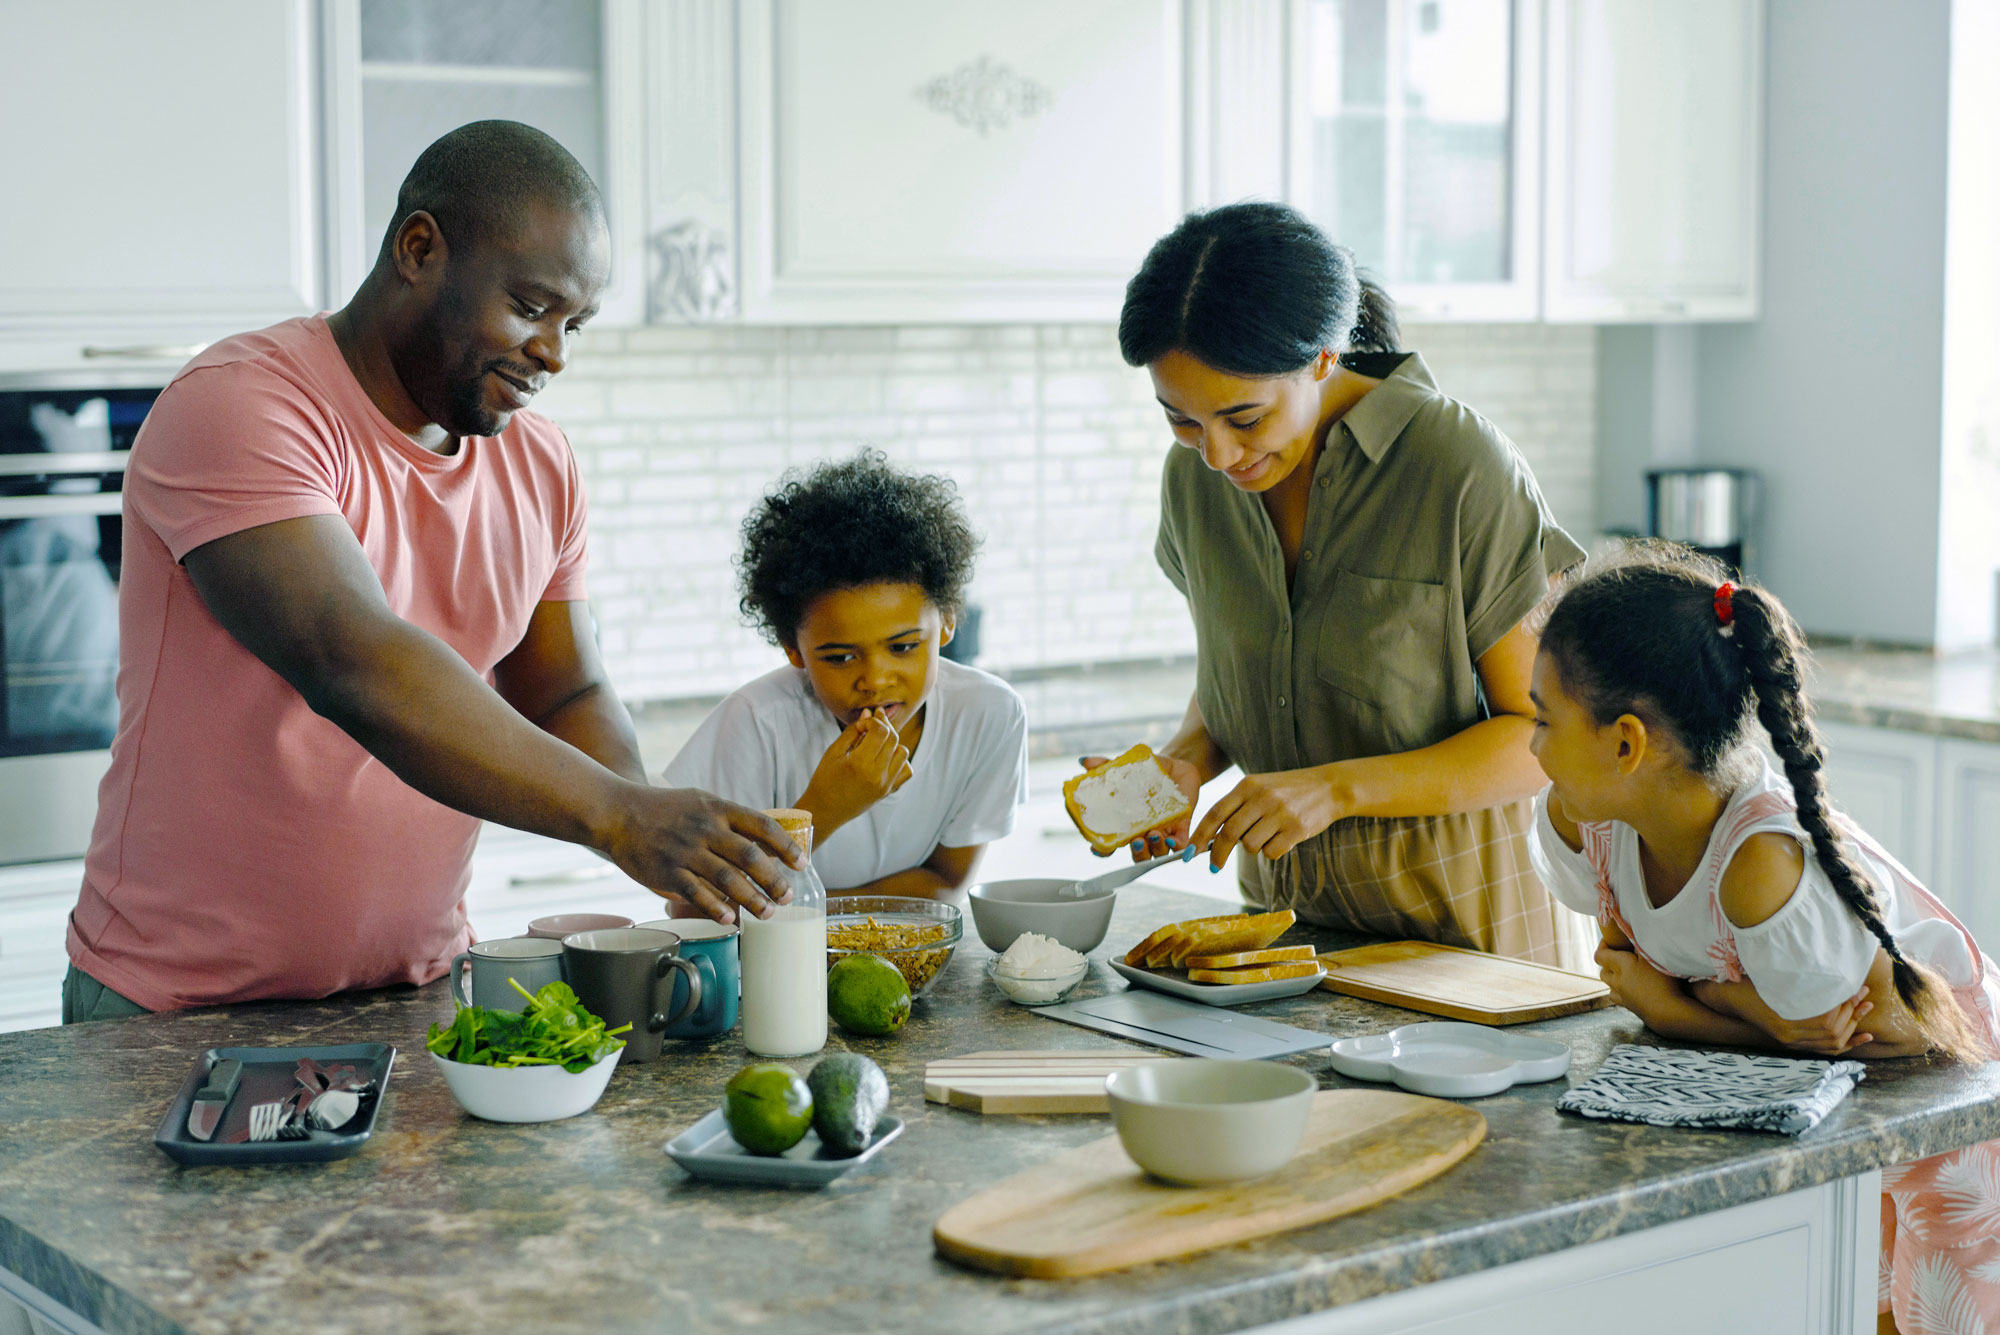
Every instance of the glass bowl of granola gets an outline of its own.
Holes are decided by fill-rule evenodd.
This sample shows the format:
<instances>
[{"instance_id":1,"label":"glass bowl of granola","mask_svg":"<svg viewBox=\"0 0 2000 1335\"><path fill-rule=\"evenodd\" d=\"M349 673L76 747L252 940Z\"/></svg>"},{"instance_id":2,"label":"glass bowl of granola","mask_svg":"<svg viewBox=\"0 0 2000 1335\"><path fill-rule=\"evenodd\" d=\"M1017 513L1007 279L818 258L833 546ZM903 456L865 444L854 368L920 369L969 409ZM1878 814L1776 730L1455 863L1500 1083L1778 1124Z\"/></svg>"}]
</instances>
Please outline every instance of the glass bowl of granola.
<instances>
[{"instance_id":1,"label":"glass bowl of granola","mask_svg":"<svg viewBox=\"0 0 2000 1335\"><path fill-rule=\"evenodd\" d=\"M849 954L874 954L894 964L906 979L913 999L923 996L943 972L963 934L961 911L948 903L913 897L829 894L828 901L828 968Z\"/></svg>"}]
</instances>

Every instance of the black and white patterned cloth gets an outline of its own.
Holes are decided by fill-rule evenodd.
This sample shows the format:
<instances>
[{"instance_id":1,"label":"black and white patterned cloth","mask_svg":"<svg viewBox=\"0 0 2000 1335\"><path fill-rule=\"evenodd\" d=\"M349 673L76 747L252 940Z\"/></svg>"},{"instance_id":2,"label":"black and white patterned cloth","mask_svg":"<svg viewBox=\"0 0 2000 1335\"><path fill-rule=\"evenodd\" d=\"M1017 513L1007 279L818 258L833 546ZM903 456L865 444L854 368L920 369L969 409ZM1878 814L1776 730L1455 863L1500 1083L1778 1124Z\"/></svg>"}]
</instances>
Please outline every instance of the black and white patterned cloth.
<instances>
[{"instance_id":1,"label":"black and white patterned cloth","mask_svg":"<svg viewBox=\"0 0 2000 1335\"><path fill-rule=\"evenodd\" d=\"M1745 1128L1798 1135L1818 1124L1864 1076L1864 1064L1854 1061L1826 1062L1734 1053L1679 1050L1629 1044L1615 1047L1595 1074L1563 1095L1556 1108L1592 1118L1635 1121L1664 1126Z\"/></svg>"}]
</instances>

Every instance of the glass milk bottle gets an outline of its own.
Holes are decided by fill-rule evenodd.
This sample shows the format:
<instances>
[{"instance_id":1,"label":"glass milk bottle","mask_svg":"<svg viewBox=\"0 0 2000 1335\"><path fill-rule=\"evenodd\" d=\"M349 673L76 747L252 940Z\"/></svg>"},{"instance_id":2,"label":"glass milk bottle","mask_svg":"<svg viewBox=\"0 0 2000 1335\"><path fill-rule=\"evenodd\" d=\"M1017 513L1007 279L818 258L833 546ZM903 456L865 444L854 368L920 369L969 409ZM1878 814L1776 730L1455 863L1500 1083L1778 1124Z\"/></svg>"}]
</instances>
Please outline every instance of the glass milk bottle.
<instances>
[{"instance_id":1,"label":"glass milk bottle","mask_svg":"<svg viewBox=\"0 0 2000 1335\"><path fill-rule=\"evenodd\" d=\"M826 1000L827 946L826 894L817 873L808 865L802 872L786 868L792 892L791 903L778 905L772 917L763 920L747 912L740 913L741 1024L745 1044L751 1053L767 1057L794 1057L816 1053L824 1047L828 1034ZM767 810L810 858L813 832L811 813L795 809Z\"/></svg>"}]
</instances>

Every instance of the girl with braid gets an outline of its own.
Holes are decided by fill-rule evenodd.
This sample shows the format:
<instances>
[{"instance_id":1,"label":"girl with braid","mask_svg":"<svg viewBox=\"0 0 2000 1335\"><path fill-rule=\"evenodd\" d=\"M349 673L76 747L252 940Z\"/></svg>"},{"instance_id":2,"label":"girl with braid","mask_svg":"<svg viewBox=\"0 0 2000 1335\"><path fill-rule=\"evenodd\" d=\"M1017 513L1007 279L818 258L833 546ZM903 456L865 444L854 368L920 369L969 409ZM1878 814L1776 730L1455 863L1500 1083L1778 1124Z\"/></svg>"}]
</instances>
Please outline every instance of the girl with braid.
<instances>
[{"instance_id":1,"label":"girl with braid","mask_svg":"<svg viewBox=\"0 0 2000 1335\"><path fill-rule=\"evenodd\" d=\"M1775 597L1754 585L1729 583L1721 565L1674 546L1639 543L1582 571L1549 610L1532 676L1535 756L1552 783L1538 796L1531 855L1543 883L1570 908L1596 915L1604 938L1595 958L1616 999L1659 1034L1685 1041L1864 1059L1935 1055L1980 1062L2000 1052L2000 984L1964 925L1863 831L1831 807L1802 679L1803 637ZM1913 1335L2000 1326L2000 1141L1885 1170L1881 1328ZM1754 744L1753 718L1767 735L1783 776Z\"/></svg>"}]
</instances>

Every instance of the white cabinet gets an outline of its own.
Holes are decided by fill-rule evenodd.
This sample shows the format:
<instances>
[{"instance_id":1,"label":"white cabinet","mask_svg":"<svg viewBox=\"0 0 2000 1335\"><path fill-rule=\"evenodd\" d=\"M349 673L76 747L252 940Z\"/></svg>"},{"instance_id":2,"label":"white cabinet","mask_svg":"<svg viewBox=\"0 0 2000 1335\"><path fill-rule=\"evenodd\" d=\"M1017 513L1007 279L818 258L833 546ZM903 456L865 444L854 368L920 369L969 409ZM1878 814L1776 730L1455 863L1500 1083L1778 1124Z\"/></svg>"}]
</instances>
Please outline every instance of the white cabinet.
<instances>
[{"instance_id":1,"label":"white cabinet","mask_svg":"<svg viewBox=\"0 0 2000 1335\"><path fill-rule=\"evenodd\" d=\"M1939 861L1935 889L1988 951L2000 956L2000 746L1947 738L1939 743Z\"/></svg>"},{"instance_id":2,"label":"white cabinet","mask_svg":"<svg viewBox=\"0 0 2000 1335\"><path fill-rule=\"evenodd\" d=\"M1547 123L1544 317L1549 320L1600 323L1751 319L1757 314L1762 121L1764 8L1761 0L1548 0Z\"/></svg>"},{"instance_id":3,"label":"white cabinet","mask_svg":"<svg viewBox=\"0 0 2000 1335\"><path fill-rule=\"evenodd\" d=\"M0 116L10 128L7 162L8 207L0 210L0 370L65 370L83 366L144 367L169 372L200 343L313 310L323 289L312 0L214 0L198 5L163 5L147 0L69 0L61 4L11 4L0 11L0 44L11 54L0 90Z\"/></svg>"},{"instance_id":4,"label":"white cabinet","mask_svg":"<svg viewBox=\"0 0 2000 1335\"><path fill-rule=\"evenodd\" d=\"M83 862L76 860L0 868L0 1032L54 1025L61 1021L60 987L68 963L65 940L68 917L76 905L83 876Z\"/></svg>"},{"instance_id":5,"label":"white cabinet","mask_svg":"<svg viewBox=\"0 0 2000 1335\"><path fill-rule=\"evenodd\" d=\"M1826 779L1833 801L1926 885L1932 885L1937 842L1938 740L1929 735L1835 723L1818 725L1827 751Z\"/></svg>"},{"instance_id":6,"label":"white cabinet","mask_svg":"<svg viewBox=\"0 0 2000 1335\"><path fill-rule=\"evenodd\" d=\"M1821 723L1828 750L1827 778L1834 801L1912 871L1969 929L1985 950L2000 959L2000 744L1937 737L1889 729Z\"/></svg>"},{"instance_id":7,"label":"white cabinet","mask_svg":"<svg viewBox=\"0 0 2000 1335\"><path fill-rule=\"evenodd\" d=\"M1287 197L1381 279L1403 313L1419 320L1531 320L1539 303L1541 0L1293 0L1290 76L1293 87Z\"/></svg>"},{"instance_id":8,"label":"white cabinet","mask_svg":"<svg viewBox=\"0 0 2000 1335\"><path fill-rule=\"evenodd\" d=\"M1003 6L939 5L930 0L742 0L738 46L742 316L766 322L1115 319L1125 283L1148 247L1178 220L1185 205L1184 7L1179 0L1078 4L1071 0L1015 0Z\"/></svg>"}]
</instances>

